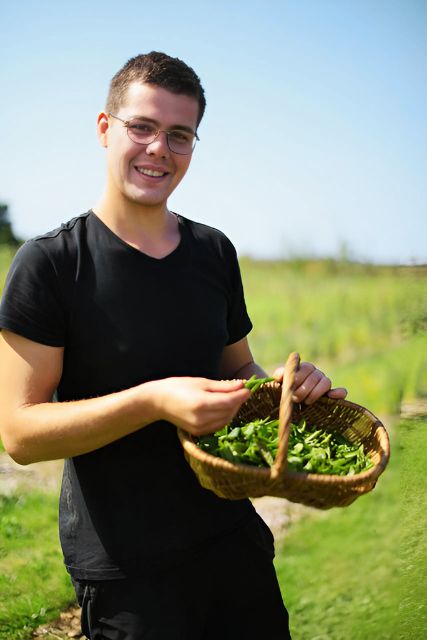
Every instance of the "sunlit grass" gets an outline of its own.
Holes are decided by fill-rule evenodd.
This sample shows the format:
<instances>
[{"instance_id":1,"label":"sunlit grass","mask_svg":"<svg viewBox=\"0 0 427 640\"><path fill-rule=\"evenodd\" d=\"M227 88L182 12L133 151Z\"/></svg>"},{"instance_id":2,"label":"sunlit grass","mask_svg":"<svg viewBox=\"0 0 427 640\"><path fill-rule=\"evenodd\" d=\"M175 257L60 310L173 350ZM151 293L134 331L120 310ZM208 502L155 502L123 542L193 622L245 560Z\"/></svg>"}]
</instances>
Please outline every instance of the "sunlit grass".
<instances>
[{"instance_id":1,"label":"sunlit grass","mask_svg":"<svg viewBox=\"0 0 427 640\"><path fill-rule=\"evenodd\" d=\"M290 612L293 640L365 640L372 637L381 640L423 640L427 623L427 504L425 490L425 452L427 444L427 420L406 420L396 427L390 463L373 492L360 498L348 508L331 510L322 518L306 519L294 525L277 556L276 564L283 593Z\"/></svg>"},{"instance_id":2,"label":"sunlit grass","mask_svg":"<svg viewBox=\"0 0 427 640\"><path fill-rule=\"evenodd\" d=\"M242 262L242 274L244 279L247 304L255 328L250 338L256 358L270 368L281 363L290 351L299 350L305 359L312 360L322 365L333 363L348 363L400 344L414 335L425 332L427 325L427 271L420 270L351 265L336 266L331 272L329 262L299 264L297 270L292 263L278 262L257 263L246 260Z\"/></svg>"},{"instance_id":3,"label":"sunlit grass","mask_svg":"<svg viewBox=\"0 0 427 640\"><path fill-rule=\"evenodd\" d=\"M400 588L399 627L403 638L424 638L427 627L427 510L425 464L425 454L427 447L427 419L404 420L399 431L399 444L401 449L400 486L400 527L402 534L398 551L400 562Z\"/></svg>"},{"instance_id":4,"label":"sunlit grass","mask_svg":"<svg viewBox=\"0 0 427 640\"><path fill-rule=\"evenodd\" d=\"M4 282L11 263L14 255L15 255L17 249L15 247L11 247L6 245L0 245L0 294L3 289Z\"/></svg>"},{"instance_id":5,"label":"sunlit grass","mask_svg":"<svg viewBox=\"0 0 427 640\"><path fill-rule=\"evenodd\" d=\"M399 415L402 401L408 401L427 397L427 386L426 382L427 366L427 335L419 334L399 344L377 352L367 357L362 357L352 363L343 365L331 364L328 373L336 384L348 387L350 400L368 407L371 411L385 415Z\"/></svg>"},{"instance_id":6,"label":"sunlit grass","mask_svg":"<svg viewBox=\"0 0 427 640\"><path fill-rule=\"evenodd\" d=\"M69 577L63 564L58 538L58 496L34 492L18 496L0 496L0 640L21 640L30 636L31 630L45 621L56 617L61 609L73 602L75 597Z\"/></svg>"}]
</instances>

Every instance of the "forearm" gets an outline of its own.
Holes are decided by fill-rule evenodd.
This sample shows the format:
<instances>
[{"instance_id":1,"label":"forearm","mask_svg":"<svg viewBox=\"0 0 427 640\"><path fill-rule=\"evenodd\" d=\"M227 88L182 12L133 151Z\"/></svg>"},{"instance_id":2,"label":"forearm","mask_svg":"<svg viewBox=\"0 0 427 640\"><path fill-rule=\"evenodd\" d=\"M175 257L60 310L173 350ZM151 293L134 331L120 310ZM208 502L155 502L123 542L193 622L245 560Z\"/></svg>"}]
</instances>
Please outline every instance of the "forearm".
<instances>
[{"instance_id":1,"label":"forearm","mask_svg":"<svg viewBox=\"0 0 427 640\"><path fill-rule=\"evenodd\" d=\"M2 422L2 437L5 448L18 463L26 464L38 461L71 457L93 451L133 432L160 418L160 414L155 402L156 394L152 392L154 383L146 383L127 390L104 396L86 400L67 402L47 402L24 404L11 413Z\"/></svg>"},{"instance_id":2,"label":"forearm","mask_svg":"<svg viewBox=\"0 0 427 640\"><path fill-rule=\"evenodd\" d=\"M242 379L248 379L255 374L258 377L264 377L268 375L263 368L254 361L250 361L241 367L234 373L233 378Z\"/></svg>"},{"instance_id":3,"label":"forearm","mask_svg":"<svg viewBox=\"0 0 427 640\"><path fill-rule=\"evenodd\" d=\"M224 348L220 365L220 376L224 379L248 379L255 374L258 377L264 377L268 374L255 362L248 344L247 338L244 338Z\"/></svg>"},{"instance_id":4,"label":"forearm","mask_svg":"<svg viewBox=\"0 0 427 640\"><path fill-rule=\"evenodd\" d=\"M158 420L165 420L196 435L203 435L218 430L230 421L244 401L248 399L248 390L244 388L241 381L218 381L201 378L177 377L144 383L136 387L107 396L74 402L55 403L49 402L23 403L13 408L1 408L0 421L5 449L19 464L26 464L37 461L70 457L87 453L108 444Z\"/></svg>"}]
</instances>

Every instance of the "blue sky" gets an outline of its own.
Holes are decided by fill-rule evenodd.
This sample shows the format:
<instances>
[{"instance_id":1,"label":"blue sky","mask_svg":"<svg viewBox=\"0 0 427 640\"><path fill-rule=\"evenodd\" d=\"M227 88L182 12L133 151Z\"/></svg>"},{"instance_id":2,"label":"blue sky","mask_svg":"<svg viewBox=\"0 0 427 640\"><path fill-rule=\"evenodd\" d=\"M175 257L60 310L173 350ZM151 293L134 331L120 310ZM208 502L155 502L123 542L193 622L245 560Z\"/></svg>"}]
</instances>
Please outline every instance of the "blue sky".
<instances>
[{"instance_id":1,"label":"blue sky","mask_svg":"<svg viewBox=\"0 0 427 640\"><path fill-rule=\"evenodd\" d=\"M9 204L15 231L25 238L42 233L89 209L97 200L104 186L105 156L96 139L96 114L103 108L110 78L131 56L156 49L181 58L196 70L205 88L208 106L189 173L170 200L170 209L222 229L230 236L240 254L273 258L299 255L336 256L346 247L350 257L382 263L427 263L427 0L316 0L181 2L85 2L78 0L71 3L23 1L19 3L3 3L0 80L3 94L0 124L0 200Z\"/></svg>"}]
</instances>

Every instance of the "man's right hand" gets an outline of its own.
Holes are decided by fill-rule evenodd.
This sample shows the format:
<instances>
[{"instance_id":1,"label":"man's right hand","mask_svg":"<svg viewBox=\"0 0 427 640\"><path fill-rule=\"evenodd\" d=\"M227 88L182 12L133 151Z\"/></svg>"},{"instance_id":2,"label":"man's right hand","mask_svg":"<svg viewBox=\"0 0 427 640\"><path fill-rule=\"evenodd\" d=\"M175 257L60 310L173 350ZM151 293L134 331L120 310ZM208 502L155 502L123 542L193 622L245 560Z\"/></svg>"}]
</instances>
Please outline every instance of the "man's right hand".
<instances>
[{"instance_id":1,"label":"man's right hand","mask_svg":"<svg viewBox=\"0 0 427 640\"><path fill-rule=\"evenodd\" d=\"M161 418L166 420L198 437L219 430L229 422L237 412L240 407L250 396L250 391L245 389L241 380L231 380L219 381L202 378L182 377L169 378L149 383L155 387L155 402Z\"/></svg>"}]
</instances>

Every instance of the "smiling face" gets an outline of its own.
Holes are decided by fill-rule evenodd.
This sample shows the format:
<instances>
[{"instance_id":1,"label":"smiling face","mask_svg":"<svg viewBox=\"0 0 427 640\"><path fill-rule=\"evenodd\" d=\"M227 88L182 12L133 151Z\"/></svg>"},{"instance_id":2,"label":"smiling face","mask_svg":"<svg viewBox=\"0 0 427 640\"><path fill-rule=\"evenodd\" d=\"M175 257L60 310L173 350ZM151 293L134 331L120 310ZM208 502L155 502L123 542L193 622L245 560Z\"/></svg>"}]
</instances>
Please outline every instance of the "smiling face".
<instances>
[{"instance_id":1,"label":"smiling face","mask_svg":"<svg viewBox=\"0 0 427 640\"><path fill-rule=\"evenodd\" d=\"M189 166L192 155L180 155L170 151L165 132L160 133L154 141L147 145L138 144L132 141L127 134L127 129L120 120L110 117L104 111L98 118L98 133L101 143L107 149L107 198L111 204L139 205L145 207L155 207L165 211L167 200L184 176ZM115 115L124 120L140 117L146 119L158 129L165 130L174 130L178 129L196 131L199 107L195 98L180 94L176 94L155 85L136 82L129 86L126 101Z\"/></svg>"}]
</instances>

